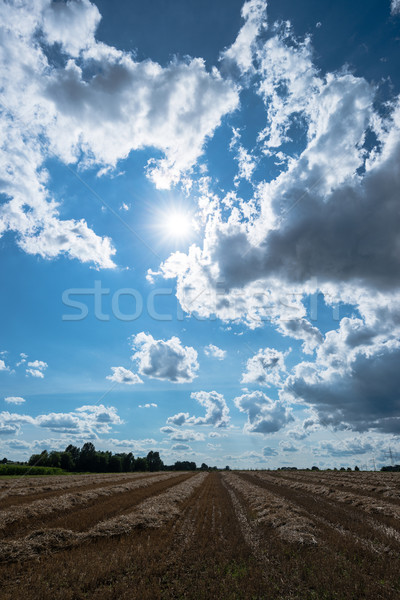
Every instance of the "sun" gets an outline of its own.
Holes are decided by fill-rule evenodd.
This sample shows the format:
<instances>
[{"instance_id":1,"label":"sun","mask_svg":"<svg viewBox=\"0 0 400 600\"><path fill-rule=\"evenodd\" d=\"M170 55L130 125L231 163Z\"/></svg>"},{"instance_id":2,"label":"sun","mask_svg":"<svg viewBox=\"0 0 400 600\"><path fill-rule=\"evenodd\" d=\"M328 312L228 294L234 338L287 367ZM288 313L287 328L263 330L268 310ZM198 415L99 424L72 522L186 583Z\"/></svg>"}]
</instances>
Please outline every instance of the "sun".
<instances>
[{"instance_id":1,"label":"sun","mask_svg":"<svg viewBox=\"0 0 400 600\"><path fill-rule=\"evenodd\" d=\"M184 239L190 236L193 230L192 218L189 214L182 211L173 211L165 215L165 219L162 225L163 228L168 237L176 239Z\"/></svg>"}]
</instances>

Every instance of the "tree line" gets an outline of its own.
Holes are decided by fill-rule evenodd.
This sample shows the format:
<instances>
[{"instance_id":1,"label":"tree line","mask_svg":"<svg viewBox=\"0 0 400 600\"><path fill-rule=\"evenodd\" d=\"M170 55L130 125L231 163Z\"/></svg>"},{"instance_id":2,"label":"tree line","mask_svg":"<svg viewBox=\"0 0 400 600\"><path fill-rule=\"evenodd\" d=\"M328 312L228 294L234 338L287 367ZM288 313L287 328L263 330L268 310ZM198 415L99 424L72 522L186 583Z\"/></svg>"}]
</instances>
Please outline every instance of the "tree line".
<instances>
[{"instance_id":1,"label":"tree line","mask_svg":"<svg viewBox=\"0 0 400 600\"><path fill-rule=\"evenodd\" d=\"M160 471L166 470L181 471L192 471L197 470L197 466L195 462L191 461L177 461L172 465L165 465L160 456L159 452L151 451L144 457L135 457L132 452L126 453L113 453L110 451L102 451L96 450L92 442L87 442L80 448L71 444L66 447L65 451L50 451L44 450L39 454L33 454L27 463L31 466L37 466L57 468L72 472L97 472L101 473L110 472ZM204 462L199 469L204 470L217 469L217 467L209 467Z\"/></svg>"}]
</instances>

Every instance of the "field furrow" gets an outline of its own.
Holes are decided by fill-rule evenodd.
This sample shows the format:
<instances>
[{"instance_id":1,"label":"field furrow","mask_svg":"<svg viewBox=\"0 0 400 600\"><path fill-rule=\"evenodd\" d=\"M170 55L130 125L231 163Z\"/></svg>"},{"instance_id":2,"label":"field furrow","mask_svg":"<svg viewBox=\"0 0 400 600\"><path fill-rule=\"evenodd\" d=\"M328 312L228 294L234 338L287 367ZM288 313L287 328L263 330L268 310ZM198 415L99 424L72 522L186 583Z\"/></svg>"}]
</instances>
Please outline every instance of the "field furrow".
<instances>
[{"instance_id":1,"label":"field furrow","mask_svg":"<svg viewBox=\"0 0 400 600\"><path fill-rule=\"evenodd\" d=\"M204 478L204 473L194 476L190 474L181 474L175 481L171 478L168 483L168 489L162 493L159 489L158 494L153 490L146 494L147 498L140 503L128 514L105 519L89 529L82 531L50 528L36 531L24 538L2 543L0 547L0 562L24 560L46 553L86 543L101 538L115 537L129 534L131 530L138 527L149 528L157 528L177 514L177 505L192 493L193 489L200 485Z\"/></svg>"},{"instance_id":2,"label":"field furrow","mask_svg":"<svg viewBox=\"0 0 400 600\"><path fill-rule=\"evenodd\" d=\"M272 485L277 485L287 489L299 490L307 494L324 497L337 503L348 504L354 507L358 510L384 518L385 517L389 518L390 522L385 518L386 523L392 525L395 519L400 520L400 505L396 505L382 498L377 499L366 495L362 493L358 494L353 492L338 490L331 486L318 485L300 480L283 478L284 477L275 477L268 473L263 473L256 475Z\"/></svg>"},{"instance_id":3,"label":"field furrow","mask_svg":"<svg viewBox=\"0 0 400 600\"><path fill-rule=\"evenodd\" d=\"M19 529L15 535L3 539L0 549L0 585L2 600L85 600L155 600L208 600L216 598L226 600L398 600L400 593L400 521L396 517L368 511L352 503L342 502L317 490L328 487L309 472L287 476L268 472L227 472L160 473L107 488L111 492L65 511L44 514L41 529L36 527L34 517L30 521L35 530ZM360 494L361 503L367 498Z\"/></svg>"},{"instance_id":4,"label":"field furrow","mask_svg":"<svg viewBox=\"0 0 400 600\"><path fill-rule=\"evenodd\" d=\"M321 494L326 495L337 493L354 493L358 496L363 496L383 502L400 506L400 490L393 487L393 483L389 483L384 482L379 485L369 484L365 484L365 479L354 473L354 480L340 480L335 476L318 478L307 476L307 474L293 474L286 472L269 472L268 476L273 477L279 481L281 479L300 484L315 486L315 489L319 488Z\"/></svg>"},{"instance_id":5,"label":"field furrow","mask_svg":"<svg viewBox=\"0 0 400 600\"><path fill-rule=\"evenodd\" d=\"M109 486L122 485L138 479L144 479L155 475L152 473L134 473L130 474L117 474L93 478L81 474L80 479L73 478L73 481L64 482L57 484L51 484L36 486L33 489L29 486L22 486L17 490L13 487L0 492L0 512L10 507L30 503L37 500L43 500L59 496L65 492L74 494Z\"/></svg>"},{"instance_id":6,"label":"field furrow","mask_svg":"<svg viewBox=\"0 0 400 600\"><path fill-rule=\"evenodd\" d=\"M50 499L36 500L27 505L12 507L0 512L0 531L3 537L15 536L43 526L52 527L76 528L81 529L87 527L89 522L94 523L101 519L103 514L117 513L123 507L128 508L135 499L135 491L144 488L150 488L147 493L151 494L156 492L162 483L161 489L169 485L169 481L182 475L177 473L154 474L150 477L134 479L124 484L102 487L84 492L68 493Z\"/></svg>"}]
</instances>

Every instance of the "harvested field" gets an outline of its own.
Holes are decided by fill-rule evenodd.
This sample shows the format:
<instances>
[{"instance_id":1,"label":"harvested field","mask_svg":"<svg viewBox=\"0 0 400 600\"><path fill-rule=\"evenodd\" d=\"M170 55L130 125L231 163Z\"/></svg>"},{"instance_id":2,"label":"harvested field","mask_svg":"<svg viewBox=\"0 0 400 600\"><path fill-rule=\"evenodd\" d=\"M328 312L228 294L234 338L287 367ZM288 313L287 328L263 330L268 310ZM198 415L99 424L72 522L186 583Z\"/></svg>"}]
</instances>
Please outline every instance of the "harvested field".
<instances>
[{"instance_id":1,"label":"harvested field","mask_svg":"<svg viewBox=\"0 0 400 600\"><path fill-rule=\"evenodd\" d=\"M353 473L336 479L334 474L253 472L167 473L97 478L87 475L87 482L65 489L51 489L59 495L12 506L0 511L2 538L0 549L0 584L4 600L38 598L59 600L132 598L141 600L182 598L201 599L325 599L334 600L379 599L392 600L400 598L400 522L396 500L378 491L387 484L395 493L399 486L395 476L381 478L379 474ZM379 499L384 510L375 510ZM63 482L49 481L51 487ZM363 484L357 496L357 483ZM54 508L57 500L62 508Z\"/></svg>"}]
</instances>

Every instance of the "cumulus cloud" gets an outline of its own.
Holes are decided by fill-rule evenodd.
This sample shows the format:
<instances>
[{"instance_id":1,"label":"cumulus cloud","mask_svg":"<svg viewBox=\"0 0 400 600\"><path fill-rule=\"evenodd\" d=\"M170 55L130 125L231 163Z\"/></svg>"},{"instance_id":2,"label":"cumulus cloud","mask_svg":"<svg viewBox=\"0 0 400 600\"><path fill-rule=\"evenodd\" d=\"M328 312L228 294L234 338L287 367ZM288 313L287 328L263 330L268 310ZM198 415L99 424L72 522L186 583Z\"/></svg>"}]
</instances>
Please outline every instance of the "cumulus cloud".
<instances>
[{"instance_id":1,"label":"cumulus cloud","mask_svg":"<svg viewBox=\"0 0 400 600\"><path fill-rule=\"evenodd\" d=\"M263 451L263 456L267 458L270 457L276 456L278 453L278 452L275 448L269 447L264 447L262 453Z\"/></svg>"},{"instance_id":2,"label":"cumulus cloud","mask_svg":"<svg viewBox=\"0 0 400 600\"><path fill-rule=\"evenodd\" d=\"M26 374L36 378L44 378L44 374L41 370L37 369L26 369Z\"/></svg>"},{"instance_id":3,"label":"cumulus cloud","mask_svg":"<svg viewBox=\"0 0 400 600\"><path fill-rule=\"evenodd\" d=\"M362 455L374 451L375 447L368 439L357 438L353 439L345 439L332 442L324 441L319 443L318 452L321 452L329 456L339 457L354 456Z\"/></svg>"},{"instance_id":4,"label":"cumulus cloud","mask_svg":"<svg viewBox=\"0 0 400 600\"><path fill-rule=\"evenodd\" d=\"M149 377L164 380L168 380L174 383L180 383L191 382L196 377L199 366L197 359L197 353L195 349L189 346L183 346L179 338L174 336L168 340L156 340L149 334L142 332L132 337L132 345L135 352L132 358L138 363L139 374Z\"/></svg>"},{"instance_id":5,"label":"cumulus cloud","mask_svg":"<svg viewBox=\"0 0 400 600\"><path fill-rule=\"evenodd\" d=\"M143 405L138 405L139 408L156 408L159 406L155 403L147 403Z\"/></svg>"},{"instance_id":6,"label":"cumulus cloud","mask_svg":"<svg viewBox=\"0 0 400 600\"><path fill-rule=\"evenodd\" d=\"M261 349L252 357L247 361L246 370L241 379L242 383L252 383L269 387L272 385L279 385L281 381L281 372L286 371L285 362L285 354L273 348L264 348L266 349Z\"/></svg>"},{"instance_id":7,"label":"cumulus cloud","mask_svg":"<svg viewBox=\"0 0 400 600\"><path fill-rule=\"evenodd\" d=\"M15 404L21 404L25 403L25 399L21 397L11 396L9 397L5 397L4 400L6 403Z\"/></svg>"},{"instance_id":8,"label":"cumulus cloud","mask_svg":"<svg viewBox=\"0 0 400 600\"><path fill-rule=\"evenodd\" d=\"M226 351L221 349L215 345L211 344L210 344L204 348L204 353L208 356L210 356L219 360L223 360L226 356Z\"/></svg>"},{"instance_id":9,"label":"cumulus cloud","mask_svg":"<svg viewBox=\"0 0 400 600\"><path fill-rule=\"evenodd\" d=\"M244 3L241 11L242 17L245 21L236 38L233 44L222 53L222 60L236 65L242 73L254 72L253 59L253 53L258 35L262 29L266 24L264 19L267 6L266 0L249 0Z\"/></svg>"},{"instance_id":10,"label":"cumulus cloud","mask_svg":"<svg viewBox=\"0 0 400 600\"><path fill-rule=\"evenodd\" d=\"M26 369L26 374L36 378L44 378L44 371L47 369L48 365L47 363L43 361L36 360L34 361L26 363L29 368Z\"/></svg>"},{"instance_id":11,"label":"cumulus cloud","mask_svg":"<svg viewBox=\"0 0 400 600\"><path fill-rule=\"evenodd\" d=\"M35 361L29 362L27 363L29 367L41 370L45 370L48 366L47 362L36 360Z\"/></svg>"},{"instance_id":12,"label":"cumulus cloud","mask_svg":"<svg viewBox=\"0 0 400 600\"><path fill-rule=\"evenodd\" d=\"M400 13L400 0L391 0L391 14L394 15Z\"/></svg>"},{"instance_id":13,"label":"cumulus cloud","mask_svg":"<svg viewBox=\"0 0 400 600\"><path fill-rule=\"evenodd\" d=\"M18 425L14 425L4 424L0 422L0 436L7 435L14 435L18 433L19 429Z\"/></svg>"},{"instance_id":14,"label":"cumulus cloud","mask_svg":"<svg viewBox=\"0 0 400 600\"><path fill-rule=\"evenodd\" d=\"M22 451L27 450L31 450L32 446L31 444L25 441L21 440L11 440L6 442L8 447L9 448L13 450L20 450Z\"/></svg>"},{"instance_id":15,"label":"cumulus cloud","mask_svg":"<svg viewBox=\"0 0 400 600\"><path fill-rule=\"evenodd\" d=\"M3 175L0 191L8 197L0 209L0 235L7 231L15 231L17 244L27 252L52 259L62 254L104 268L113 268L115 250L109 237L98 236L83 219L61 219L59 206L48 189L49 176L43 164L50 156L68 164L76 164L81 169L96 166L105 175L133 151L145 148L153 148L156 158L150 160L147 169L148 175L159 188L166 188L179 181L182 174L191 169L202 153L206 140L211 137L225 115L235 110L238 105L238 91L232 81L223 79L217 68L207 70L203 59L176 59L164 67L151 60L135 61L131 53L123 52L96 40L95 35L100 16L97 7L87 0L70 0L64 3L45 0L34 3L14 0L2 4L0 11L1 32L2 38L0 84L3 91L1 123L3 145L0 149L0 164ZM55 45L62 50L62 56L54 60L54 53L48 50Z\"/></svg>"},{"instance_id":16,"label":"cumulus cloud","mask_svg":"<svg viewBox=\"0 0 400 600\"><path fill-rule=\"evenodd\" d=\"M293 421L293 419L290 409L283 403L279 401L273 401L261 391L255 391L235 398L234 402L239 411L247 414L248 419L243 431L247 433L256 433L267 434L277 432L289 423Z\"/></svg>"},{"instance_id":17,"label":"cumulus cloud","mask_svg":"<svg viewBox=\"0 0 400 600\"><path fill-rule=\"evenodd\" d=\"M320 291L325 294L346 294L346 301L358 306L361 297L371 290L381 289L398 290L400 266L397 251L399 222L394 208L400 183L399 156L400 105L396 102L391 103L389 116L382 120L374 111L374 88L364 79L343 70L323 76L313 67L310 41L296 42L290 30L284 29L261 46L258 53L259 61L260 92L273 113L267 114L268 128L263 131L263 139L273 148L285 139L296 115L301 114L306 138L304 150L289 160L288 168L272 181L260 181L255 193L257 211L246 218L238 205L225 217L217 203L206 220L203 248L192 246L187 254L176 253L160 267L164 277L177 277L177 295L182 307L203 316L215 314L223 319L238 318L247 321L268 317L277 322L287 312L288 298ZM377 139L375 147L368 153L364 144L366 133L372 128ZM318 333L309 329L307 339L318 340ZM304 319L299 301L296 319ZM196 298L194 290L205 288L205 292ZM287 302L278 303L279 293Z\"/></svg>"},{"instance_id":18,"label":"cumulus cloud","mask_svg":"<svg viewBox=\"0 0 400 600\"><path fill-rule=\"evenodd\" d=\"M119 439L111 438L103 442L106 448L114 447L116 448L120 448L138 453L139 452L147 452L149 449L149 447L156 447L157 441L151 438L143 439L139 440L133 439Z\"/></svg>"},{"instance_id":19,"label":"cumulus cloud","mask_svg":"<svg viewBox=\"0 0 400 600\"><path fill-rule=\"evenodd\" d=\"M281 450L282 451L286 453L294 453L299 451L299 448L289 441L282 441L278 443Z\"/></svg>"},{"instance_id":20,"label":"cumulus cloud","mask_svg":"<svg viewBox=\"0 0 400 600\"><path fill-rule=\"evenodd\" d=\"M205 437L203 433L198 432L191 429L179 429L170 425L160 428L161 433L167 434L170 440L174 441L185 442L204 441Z\"/></svg>"},{"instance_id":21,"label":"cumulus cloud","mask_svg":"<svg viewBox=\"0 0 400 600\"><path fill-rule=\"evenodd\" d=\"M184 413L182 412L168 418L167 420L167 424L182 426L183 425L211 425L217 428L226 428L230 421L229 413L229 409L222 394L213 391L209 392L201 391L191 393L191 398L194 399L206 409L206 413L204 417L189 416L189 413Z\"/></svg>"},{"instance_id":22,"label":"cumulus cloud","mask_svg":"<svg viewBox=\"0 0 400 600\"><path fill-rule=\"evenodd\" d=\"M4 360L0 359L0 371L8 371L9 369L9 367L5 364Z\"/></svg>"},{"instance_id":23,"label":"cumulus cloud","mask_svg":"<svg viewBox=\"0 0 400 600\"><path fill-rule=\"evenodd\" d=\"M312 354L316 347L323 342L324 337L318 328L313 326L308 320L303 318L301 319L293 319L285 321L280 321L278 325L278 331L284 335L300 340L304 341L302 348L304 353L308 354Z\"/></svg>"},{"instance_id":24,"label":"cumulus cloud","mask_svg":"<svg viewBox=\"0 0 400 600\"><path fill-rule=\"evenodd\" d=\"M202 318L216 316L225 321L242 321L252 328L259 326L267 319L284 335L303 341L303 352L310 354L316 351L316 361L299 364L288 379L281 397L285 402L302 401L313 406L321 421L337 427L350 427L358 431L398 432L398 376L394 368L398 359L400 279L399 237L400 215L397 209L400 184L400 100L396 97L387 103L384 115L377 106L376 89L365 79L344 68L332 73L323 73L314 65L311 38L296 39L289 23L274 25L263 36L265 11L261 11L240 39L246 45L240 69L254 75L260 97L265 104L265 125L258 135L264 154L281 162L294 126L304 134L295 155L286 155L279 175L254 183L254 197L245 203L233 193L220 197L204 184L199 194L199 206L204 225L203 243L192 245L186 253L176 251L160 267L161 276L177 281L177 297L184 311ZM324 335L306 319L305 298L321 292L327 305L339 300L354 307L359 320L342 320L337 330ZM251 360L242 382L266 384L279 382L285 370L275 371L271 381L264 377L261 356ZM262 428L263 420L251 402L249 408L249 430ZM233 61L240 44L236 42L228 54ZM247 9L259 7L261 3L247 3Z\"/></svg>"},{"instance_id":25,"label":"cumulus cloud","mask_svg":"<svg viewBox=\"0 0 400 600\"><path fill-rule=\"evenodd\" d=\"M368 356L363 353L357 354L354 359L346 363L339 357L336 365L325 367L319 363L301 363L295 370L294 374L288 378L286 389L288 396L296 400L301 399L314 406L323 425L327 424L339 428L349 427L360 432L372 429L383 432L400 433L400 398L399 394L400 378L397 366L400 359L400 345L396 344L397 347L385 346L377 353Z\"/></svg>"},{"instance_id":26,"label":"cumulus cloud","mask_svg":"<svg viewBox=\"0 0 400 600\"><path fill-rule=\"evenodd\" d=\"M193 392L190 397L196 400L206 409L206 413L204 417L191 417L188 422L190 422L196 425L212 425L217 428L226 427L229 423L230 419L229 414L229 409L222 394L213 391L209 392L202 391L198 392Z\"/></svg>"},{"instance_id":27,"label":"cumulus cloud","mask_svg":"<svg viewBox=\"0 0 400 600\"><path fill-rule=\"evenodd\" d=\"M115 407L108 407L101 404L97 405L86 405L68 413L53 413L42 414L35 417L28 415L12 413L6 411L0 412L0 424L12 433L11 428L16 434L22 424L27 424L46 429L59 433L73 434L79 436L83 436L87 439L92 439L91 436L96 437L98 433L106 433L112 430L112 426L122 424L123 422L117 413Z\"/></svg>"},{"instance_id":28,"label":"cumulus cloud","mask_svg":"<svg viewBox=\"0 0 400 600\"><path fill-rule=\"evenodd\" d=\"M233 129L233 136L230 145L231 150L235 151L235 159L238 164L238 172L234 180L236 187L241 179L250 181L256 166L256 159L240 142L240 134L237 129Z\"/></svg>"},{"instance_id":29,"label":"cumulus cloud","mask_svg":"<svg viewBox=\"0 0 400 600\"><path fill-rule=\"evenodd\" d=\"M95 40L94 35L101 18L101 16L96 6L87 0L69 0L66 2L52 2L45 7L42 16L42 29L47 43L51 45L56 43L60 44L65 53L76 58L82 50L87 49L95 44Z\"/></svg>"},{"instance_id":30,"label":"cumulus cloud","mask_svg":"<svg viewBox=\"0 0 400 600\"><path fill-rule=\"evenodd\" d=\"M187 444L175 444L171 447L171 451L175 452L178 451L186 451L191 450L191 447Z\"/></svg>"},{"instance_id":31,"label":"cumulus cloud","mask_svg":"<svg viewBox=\"0 0 400 600\"><path fill-rule=\"evenodd\" d=\"M129 385L135 385L133 384L143 383L139 376L131 371L125 368L120 366L121 367L111 367L112 375L109 375L105 378L116 383L121 383Z\"/></svg>"},{"instance_id":32,"label":"cumulus cloud","mask_svg":"<svg viewBox=\"0 0 400 600\"><path fill-rule=\"evenodd\" d=\"M400 431L400 420L398 416L400 398L397 389L400 383L399 376L395 366L400 356L399 332L400 316L396 311L385 311L386 317L382 321L378 315L369 324L358 318L343 318L338 329L327 333L323 344L319 346L315 362L302 362L296 366L286 382L282 396L295 401L301 400L313 406L322 424L327 424L339 428L349 427L357 431L373 430L396 433ZM315 427L315 418L304 421L303 428Z\"/></svg>"},{"instance_id":33,"label":"cumulus cloud","mask_svg":"<svg viewBox=\"0 0 400 600\"><path fill-rule=\"evenodd\" d=\"M182 412L167 418L167 424L176 425L176 426L180 426L184 424L188 421L189 417L189 413L184 413Z\"/></svg>"}]
</instances>

